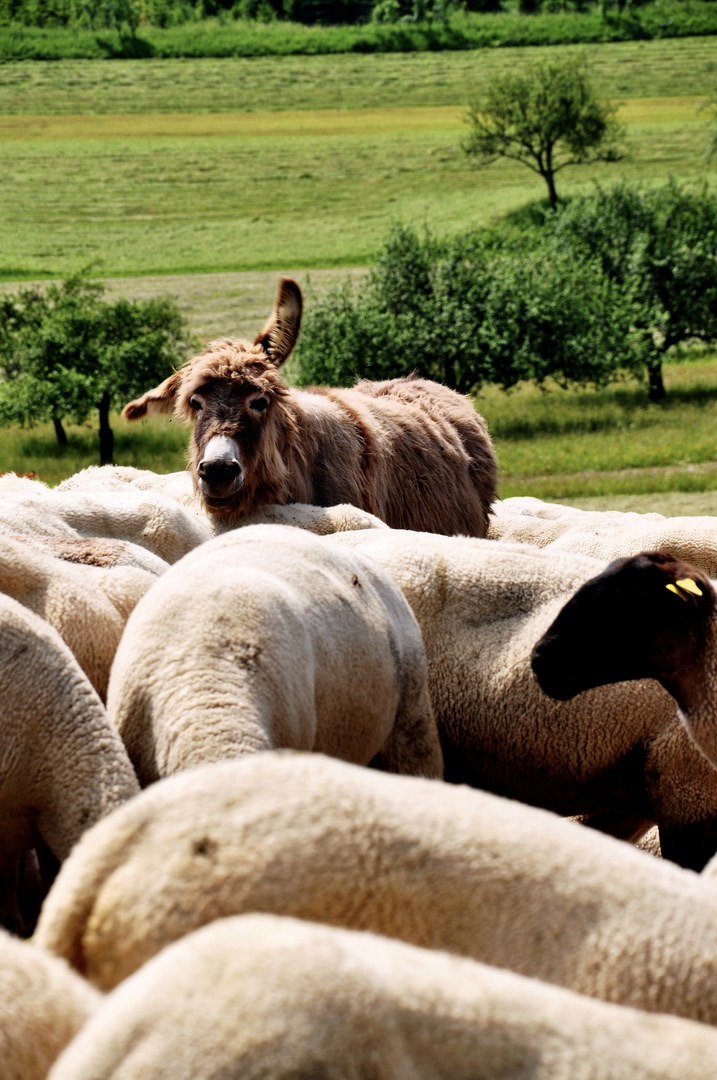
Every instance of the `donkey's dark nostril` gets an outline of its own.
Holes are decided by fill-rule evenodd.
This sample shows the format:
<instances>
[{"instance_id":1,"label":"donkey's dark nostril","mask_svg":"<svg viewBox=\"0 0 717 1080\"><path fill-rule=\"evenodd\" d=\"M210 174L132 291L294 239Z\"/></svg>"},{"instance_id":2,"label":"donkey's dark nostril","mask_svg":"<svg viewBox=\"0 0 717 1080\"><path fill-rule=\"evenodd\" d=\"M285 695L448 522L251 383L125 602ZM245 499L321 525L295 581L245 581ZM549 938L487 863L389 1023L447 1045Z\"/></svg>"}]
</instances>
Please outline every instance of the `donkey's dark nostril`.
<instances>
[{"instance_id":1,"label":"donkey's dark nostril","mask_svg":"<svg viewBox=\"0 0 717 1080\"><path fill-rule=\"evenodd\" d=\"M242 467L238 460L234 459L203 459L198 465L197 470L200 477L208 480L215 479L224 482L237 478L242 472Z\"/></svg>"}]
</instances>

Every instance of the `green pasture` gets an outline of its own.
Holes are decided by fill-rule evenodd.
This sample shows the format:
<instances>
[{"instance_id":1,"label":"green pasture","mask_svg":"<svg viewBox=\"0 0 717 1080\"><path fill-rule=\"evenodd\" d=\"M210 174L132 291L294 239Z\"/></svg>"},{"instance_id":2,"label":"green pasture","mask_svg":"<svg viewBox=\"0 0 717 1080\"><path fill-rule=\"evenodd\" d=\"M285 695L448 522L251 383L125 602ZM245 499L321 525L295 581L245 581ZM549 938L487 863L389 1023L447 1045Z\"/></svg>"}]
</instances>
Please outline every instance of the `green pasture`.
<instances>
[{"instance_id":1,"label":"green pasture","mask_svg":"<svg viewBox=\"0 0 717 1080\"><path fill-rule=\"evenodd\" d=\"M717 513L717 355L707 354L665 367L668 398L662 405L649 404L645 388L632 381L599 391L566 391L522 386L507 394L494 388L486 388L475 401L488 422L500 461L500 496L526 495L588 507L651 510L669 514ZM79 427L68 426L68 447L58 448L51 424L28 430L16 428L0 429L0 470L34 474L51 485L99 460L95 420ZM189 428L159 417L131 425L114 416L115 463L166 472L184 469Z\"/></svg>"},{"instance_id":2,"label":"green pasture","mask_svg":"<svg viewBox=\"0 0 717 1080\"><path fill-rule=\"evenodd\" d=\"M717 84L717 40L714 36L575 46L491 49L451 52L204 59L116 60L109 64L101 60L42 62L7 62L0 65L0 114L78 115L154 113L288 111L333 108L339 109L461 106L496 77L526 62L583 52L589 59L597 92L604 97L672 97L710 94Z\"/></svg>"},{"instance_id":3,"label":"green pasture","mask_svg":"<svg viewBox=\"0 0 717 1080\"><path fill-rule=\"evenodd\" d=\"M717 492L717 355L707 354L665 366L666 401L655 405L648 401L646 388L631 380L600 391L547 389L525 386L507 394L493 387L484 389L477 398L477 407L487 420L499 454L502 497L528 495L559 502L599 498L597 505L606 505L617 497L638 498L640 506L649 494Z\"/></svg>"},{"instance_id":4,"label":"green pasture","mask_svg":"<svg viewBox=\"0 0 717 1080\"><path fill-rule=\"evenodd\" d=\"M392 221L399 219L445 234L483 225L544 195L542 182L526 168L506 160L479 171L459 149L465 130L460 107L443 106L208 115L172 114L74 117L5 116L0 123L1 210L0 275L4 280L65 275L93 263L101 275L114 276L365 265L373 260ZM568 195L589 186L595 178L605 182L624 176L658 182L668 177L716 179L717 160L704 160L709 128L697 96L628 98L620 111L626 126L629 157L615 165L572 169L561 177L561 192Z\"/></svg>"}]
</instances>

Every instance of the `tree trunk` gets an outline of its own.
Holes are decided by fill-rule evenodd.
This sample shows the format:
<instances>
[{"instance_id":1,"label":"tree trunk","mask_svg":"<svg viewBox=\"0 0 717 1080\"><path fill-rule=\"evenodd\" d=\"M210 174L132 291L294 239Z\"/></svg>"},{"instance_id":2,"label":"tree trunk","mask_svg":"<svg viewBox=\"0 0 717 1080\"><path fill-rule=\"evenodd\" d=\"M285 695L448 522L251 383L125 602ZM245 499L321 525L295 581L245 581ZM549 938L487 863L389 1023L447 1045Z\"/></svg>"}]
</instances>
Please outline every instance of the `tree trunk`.
<instances>
[{"instance_id":1,"label":"tree trunk","mask_svg":"<svg viewBox=\"0 0 717 1080\"><path fill-rule=\"evenodd\" d=\"M549 201L551 209L556 209L558 202L558 198L555 186L553 170L547 170L543 175L548 187Z\"/></svg>"},{"instance_id":2,"label":"tree trunk","mask_svg":"<svg viewBox=\"0 0 717 1080\"><path fill-rule=\"evenodd\" d=\"M102 397L99 407L100 464L104 465L113 463L113 452L114 436L109 423L109 418L110 398L109 393L105 392Z\"/></svg>"},{"instance_id":3,"label":"tree trunk","mask_svg":"<svg viewBox=\"0 0 717 1080\"><path fill-rule=\"evenodd\" d=\"M57 440L59 446L63 447L67 446L67 436L62 423L62 420L58 418L53 418L54 427Z\"/></svg>"},{"instance_id":4,"label":"tree trunk","mask_svg":"<svg viewBox=\"0 0 717 1080\"><path fill-rule=\"evenodd\" d=\"M649 391L649 400L653 402L663 401L666 396L662 373L662 362L658 359L648 363Z\"/></svg>"}]
</instances>

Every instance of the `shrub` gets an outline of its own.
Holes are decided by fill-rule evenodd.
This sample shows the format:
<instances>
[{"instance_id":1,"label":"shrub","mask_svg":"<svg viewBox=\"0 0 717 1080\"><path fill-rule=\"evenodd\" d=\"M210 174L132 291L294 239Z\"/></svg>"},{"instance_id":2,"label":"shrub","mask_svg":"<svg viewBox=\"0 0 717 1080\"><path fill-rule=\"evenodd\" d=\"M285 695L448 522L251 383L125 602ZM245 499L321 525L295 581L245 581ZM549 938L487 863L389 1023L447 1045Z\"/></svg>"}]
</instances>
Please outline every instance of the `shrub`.
<instances>
[{"instance_id":1,"label":"shrub","mask_svg":"<svg viewBox=\"0 0 717 1080\"><path fill-rule=\"evenodd\" d=\"M168 298L132 302L124 299L112 303L102 300L103 286L77 274L60 285L50 285L44 292L36 288L21 289L17 294L0 297L0 422L28 425L53 420L59 444L67 442L61 421L66 417L82 423L94 408L99 411L100 459L103 463L112 461L113 436L109 423L109 409L121 407L128 400L169 375L173 367L184 359L185 323L175 303Z\"/></svg>"},{"instance_id":2,"label":"shrub","mask_svg":"<svg viewBox=\"0 0 717 1080\"><path fill-rule=\"evenodd\" d=\"M575 199L549 219L553 242L557 248L598 263L602 273L622 291L630 309L631 339L647 370L652 401L665 397L661 365L666 354L680 345L694 339L707 343L717 342L717 198L706 186L687 188L673 180L661 188L644 188L624 183Z\"/></svg>"},{"instance_id":3,"label":"shrub","mask_svg":"<svg viewBox=\"0 0 717 1080\"><path fill-rule=\"evenodd\" d=\"M630 310L621 288L604 273L598 260L563 251L547 237L532 247L509 238L465 236L444 244L401 225L394 227L375 269L355 287L347 283L325 296L306 316L296 362L298 382L349 385L358 377L381 379L416 373L467 393L487 381L508 388L527 378L542 383L549 375L566 385L571 383L600 385L635 369L639 361L629 337Z\"/></svg>"}]
</instances>

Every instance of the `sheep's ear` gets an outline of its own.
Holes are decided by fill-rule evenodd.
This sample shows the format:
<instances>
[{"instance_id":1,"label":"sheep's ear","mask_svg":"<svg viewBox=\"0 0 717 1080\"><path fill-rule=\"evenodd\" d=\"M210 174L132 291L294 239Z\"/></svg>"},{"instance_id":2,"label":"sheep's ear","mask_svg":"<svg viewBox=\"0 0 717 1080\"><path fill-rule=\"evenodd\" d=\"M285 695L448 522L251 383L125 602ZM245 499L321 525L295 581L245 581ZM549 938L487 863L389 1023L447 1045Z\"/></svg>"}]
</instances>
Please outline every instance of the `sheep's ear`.
<instances>
[{"instance_id":1,"label":"sheep's ear","mask_svg":"<svg viewBox=\"0 0 717 1080\"><path fill-rule=\"evenodd\" d=\"M278 367L284 363L294 348L299 334L302 312L302 296L298 284L291 279L283 278L280 283L274 310L264 328L256 338L254 344L262 347L271 361Z\"/></svg>"},{"instance_id":2,"label":"sheep's ear","mask_svg":"<svg viewBox=\"0 0 717 1080\"><path fill-rule=\"evenodd\" d=\"M127 420L135 420L150 415L166 413L171 413L174 409L176 396L182 381L182 372L176 372L155 388L149 391L139 398L127 404L122 411L123 418Z\"/></svg>"}]
</instances>

